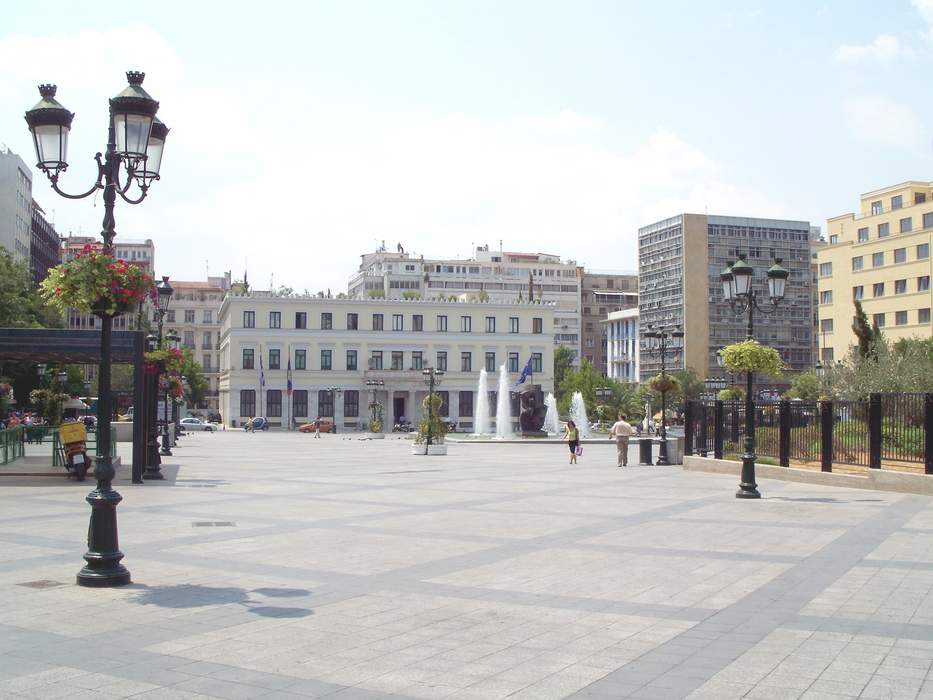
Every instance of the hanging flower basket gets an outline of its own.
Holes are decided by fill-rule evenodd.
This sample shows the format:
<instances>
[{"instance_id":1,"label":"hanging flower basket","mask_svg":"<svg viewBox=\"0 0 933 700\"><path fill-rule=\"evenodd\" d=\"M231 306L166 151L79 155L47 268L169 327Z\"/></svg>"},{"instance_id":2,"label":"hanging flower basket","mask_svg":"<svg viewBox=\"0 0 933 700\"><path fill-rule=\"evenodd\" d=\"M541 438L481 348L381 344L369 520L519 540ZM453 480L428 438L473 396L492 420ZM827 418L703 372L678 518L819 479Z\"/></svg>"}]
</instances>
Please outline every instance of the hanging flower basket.
<instances>
[{"instance_id":1,"label":"hanging flower basket","mask_svg":"<svg viewBox=\"0 0 933 700\"><path fill-rule=\"evenodd\" d=\"M739 401L744 399L745 393L740 387L727 387L719 392L718 399L725 402L734 401Z\"/></svg>"},{"instance_id":2,"label":"hanging flower basket","mask_svg":"<svg viewBox=\"0 0 933 700\"><path fill-rule=\"evenodd\" d=\"M648 382L649 387L654 391L660 393L664 393L677 390L681 387L679 381L673 376L666 374L660 374L651 378Z\"/></svg>"},{"instance_id":3,"label":"hanging flower basket","mask_svg":"<svg viewBox=\"0 0 933 700\"><path fill-rule=\"evenodd\" d=\"M160 377L159 384L159 388L160 392L165 394L169 397L176 400L183 397L184 393L184 386L180 378L176 375L169 374L165 374Z\"/></svg>"},{"instance_id":4,"label":"hanging flower basket","mask_svg":"<svg viewBox=\"0 0 933 700\"><path fill-rule=\"evenodd\" d=\"M92 312L98 315L116 315L133 310L141 302L154 293L153 279L145 270L126 261L104 253L88 244L69 261L50 269L47 278L40 284L40 294L51 306L64 313L69 307L85 313Z\"/></svg>"},{"instance_id":5,"label":"hanging flower basket","mask_svg":"<svg viewBox=\"0 0 933 700\"><path fill-rule=\"evenodd\" d=\"M158 350L144 352L144 359L146 371L150 373L157 373L159 370L170 373L180 374L185 357L183 351L173 348Z\"/></svg>"},{"instance_id":6,"label":"hanging flower basket","mask_svg":"<svg viewBox=\"0 0 933 700\"><path fill-rule=\"evenodd\" d=\"M721 352L724 367L729 371L735 374L746 372L751 372L775 377L780 376L784 368L780 355L774 348L763 346L755 340L748 340L726 346Z\"/></svg>"}]
</instances>

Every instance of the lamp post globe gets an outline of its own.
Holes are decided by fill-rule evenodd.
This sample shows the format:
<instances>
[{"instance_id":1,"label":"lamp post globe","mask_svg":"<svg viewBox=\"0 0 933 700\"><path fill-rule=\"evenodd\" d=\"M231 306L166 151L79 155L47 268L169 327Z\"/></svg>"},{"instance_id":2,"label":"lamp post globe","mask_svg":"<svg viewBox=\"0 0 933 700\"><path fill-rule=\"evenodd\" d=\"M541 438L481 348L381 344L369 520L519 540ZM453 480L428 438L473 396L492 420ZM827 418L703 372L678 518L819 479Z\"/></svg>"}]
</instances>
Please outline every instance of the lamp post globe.
<instances>
[{"instance_id":1,"label":"lamp post globe","mask_svg":"<svg viewBox=\"0 0 933 700\"><path fill-rule=\"evenodd\" d=\"M160 104L150 96L142 86L146 74L138 71L128 71L126 75L128 84L119 94L110 100L110 113L115 136L116 154L125 161L131 171L135 170L138 164L146 160L151 128Z\"/></svg>"},{"instance_id":2,"label":"lamp post globe","mask_svg":"<svg viewBox=\"0 0 933 700\"><path fill-rule=\"evenodd\" d=\"M745 254L739 254L739 260L732 264L731 271L734 287L734 297L747 298L751 294L753 273L753 268L747 263Z\"/></svg>"},{"instance_id":3,"label":"lamp post globe","mask_svg":"<svg viewBox=\"0 0 933 700\"><path fill-rule=\"evenodd\" d=\"M780 264L782 262L781 258L777 258L772 266L767 271L767 275L770 299L773 304L777 304L784 299L786 286L786 282L789 276L789 271Z\"/></svg>"},{"instance_id":4,"label":"lamp post globe","mask_svg":"<svg viewBox=\"0 0 933 700\"><path fill-rule=\"evenodd\" d=\"M37 167L47 174L54 182L58 179L58 174L67 168L67 149L69 133L74 115L61 105L56 99L57 85L44 84L39 86L41 99L32 109L26 112L25 118L32 136L37 160Z\"/></svg>"}]
</instances>

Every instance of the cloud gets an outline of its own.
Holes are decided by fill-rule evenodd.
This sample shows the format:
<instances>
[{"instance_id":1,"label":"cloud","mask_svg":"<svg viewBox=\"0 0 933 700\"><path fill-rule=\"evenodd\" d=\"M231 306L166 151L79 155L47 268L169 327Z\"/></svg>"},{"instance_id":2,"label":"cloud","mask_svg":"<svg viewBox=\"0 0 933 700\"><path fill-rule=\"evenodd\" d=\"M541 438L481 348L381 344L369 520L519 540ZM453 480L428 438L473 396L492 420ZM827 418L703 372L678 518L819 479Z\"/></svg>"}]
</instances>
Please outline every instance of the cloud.
<instances>
[{"instance_id":1,"label":"cloud","mask_svg":"<svg viewBox=\"0 0 933 700\"><path fill-rule=\"evenodd\" d=\"M933 0L912 0L912 5L914 8L921 16L928 26L928 29L926 35L929 40L933 41Z\"/></svg>"},{"instance_id":2,"label":"cloud","mask_svg":"<svg viewBox=\"0 0 933 700\"><path fill-rule=\"evenodd\" d=\"M605 119L583 115L572 110L565 109L556 113L532 118L531 123L540 130L566 131L588 129L603 129L606 125Z\"/></svg>"},{"instance_id":3,"label":"cloud","mask_svg":"<svg viewBox=\"0 0 933 700\"><path fill-rule=\"evenodd\" d=\"M871 145L908 151L923 147L927 140L927 130L921 117L909 106L882 95L864 95L848 100L844 106L844 116L847 127L856 139Z\"/></svg>"},{"instance_id":4,"label":"cloud","mask_svg":"<svg viewBox=\"0 0 933 700\"><path fill-rule=\"evenodd\" d=\"M870 44L862 46L841 45L833 52L833 59L836 63L853 65L864 64L885 64L894 62L900 59L914 57L914 51L908 47L903 47L897 37L889 34L880 34Z\"/></svg>"}]
</instances>

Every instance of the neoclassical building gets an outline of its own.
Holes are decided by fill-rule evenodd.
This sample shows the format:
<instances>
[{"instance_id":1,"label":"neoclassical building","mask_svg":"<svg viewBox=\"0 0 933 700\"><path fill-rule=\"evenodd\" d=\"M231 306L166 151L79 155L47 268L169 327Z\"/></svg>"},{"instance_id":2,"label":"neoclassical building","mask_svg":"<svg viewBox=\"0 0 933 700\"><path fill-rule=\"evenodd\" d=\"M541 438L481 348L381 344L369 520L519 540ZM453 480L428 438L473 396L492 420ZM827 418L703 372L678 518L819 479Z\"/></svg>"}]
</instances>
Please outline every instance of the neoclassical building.
<instances>
[{"instance_id":1,"label":"neoclassical building","mask_svg":"<svg viewBox=\"0 0 933 700\"><path fill-rule=\"evenodd\" d=\"M419 421L427 390L421 370L430 366L445 372L438 390L443 402L442 413L461 430L472 430L479 373L484 368L489 372L488 391L496 391L499 366L505 365L511 387L515 387L524 366L531 360L534 384L553 392L553 303L543 302L470 302L388 299L338 299L307 297L281 297L260 293L244 295L228 294L220 307L219 388L222 418L229 427L239 427L247 417L264 415L272 426L293 426L318 416L332 418L341 430L366 427L372 401L382 405L384 430L390 430L400 417ZM287 390L289 366L292 379L291 397Z\"/></svg>"}]
</instances>

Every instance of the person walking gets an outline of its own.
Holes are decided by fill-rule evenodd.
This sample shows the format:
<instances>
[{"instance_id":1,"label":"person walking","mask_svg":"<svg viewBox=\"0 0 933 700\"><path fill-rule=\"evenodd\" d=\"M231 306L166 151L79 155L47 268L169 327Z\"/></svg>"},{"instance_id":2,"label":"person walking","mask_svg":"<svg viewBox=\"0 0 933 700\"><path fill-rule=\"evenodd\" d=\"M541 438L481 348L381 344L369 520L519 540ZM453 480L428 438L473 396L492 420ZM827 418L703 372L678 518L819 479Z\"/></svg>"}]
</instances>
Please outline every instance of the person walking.
<instances>
[{"instance_id":1,"label":"person walking","mask_svg":"<svg viewBox=\"0 0 933 700\"><path fill-rule=\"evenodd\" d=\"M621 468L627 466L627 461L629 446L629 439L635 431L631 425L625 421L623 414L619 413L617 422L614 423L610 431L610 435L615 437L617 449L617 466Z\"/></svg>"},{"instance_id":2,"label":"person walking","mask_svg":"<svg viewBox=\"0 0 933 700\"><path fill-rule=\"evenodd\" d=\"M320 439L320 433L321 421L320 417L317 417L315 421L315 433L314 437L318 439Z\"/></svg>"},{"instance_id":3,"label":"person walking","mask_svg":"<svg viewBox=\"0 0 933 700\"><path fill-rule=\"evenodd\" d=\"M567 424L564 436L563 437L567 440L570 452L570 464L577 464L577 451L579 447L579 432L573 420L569 420Z\"/></svg>"}]
</instances>

